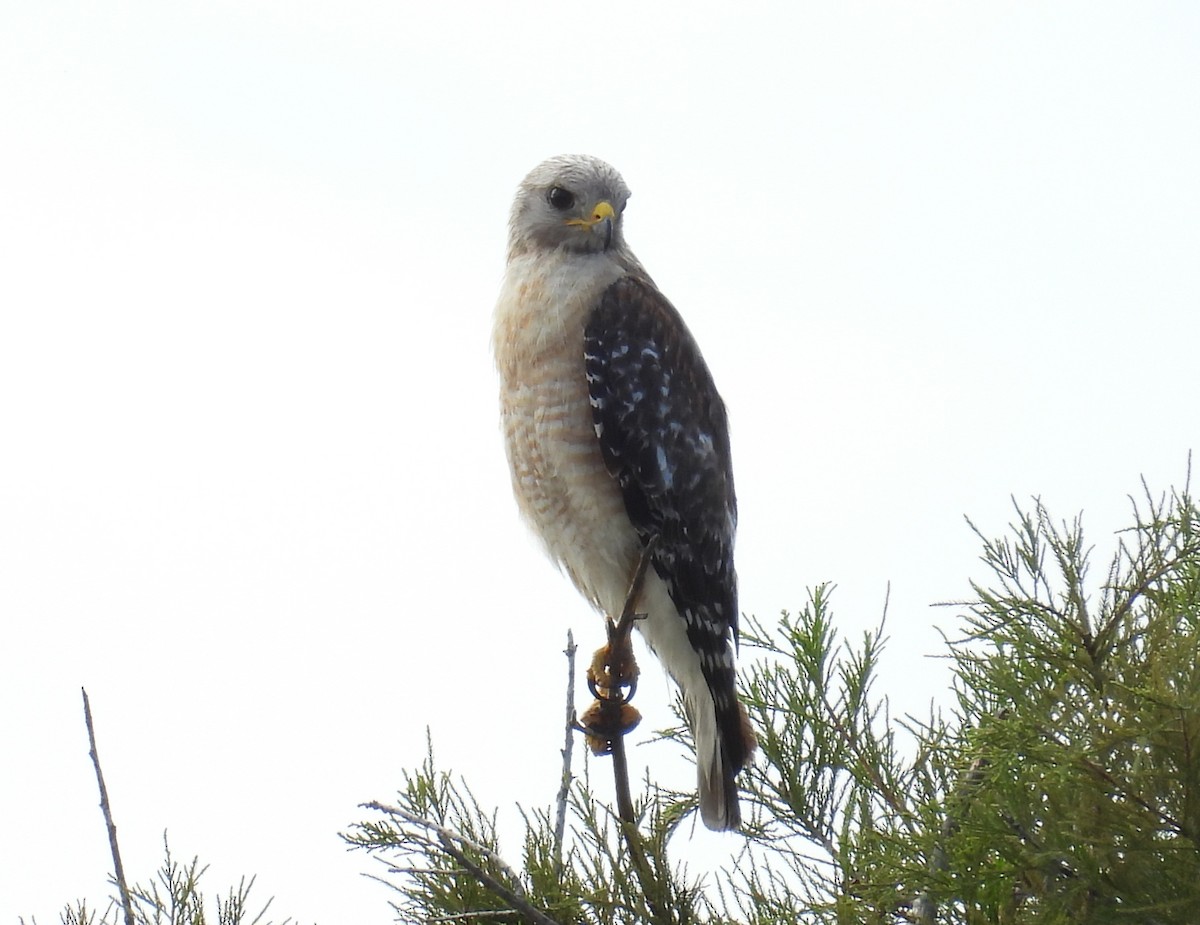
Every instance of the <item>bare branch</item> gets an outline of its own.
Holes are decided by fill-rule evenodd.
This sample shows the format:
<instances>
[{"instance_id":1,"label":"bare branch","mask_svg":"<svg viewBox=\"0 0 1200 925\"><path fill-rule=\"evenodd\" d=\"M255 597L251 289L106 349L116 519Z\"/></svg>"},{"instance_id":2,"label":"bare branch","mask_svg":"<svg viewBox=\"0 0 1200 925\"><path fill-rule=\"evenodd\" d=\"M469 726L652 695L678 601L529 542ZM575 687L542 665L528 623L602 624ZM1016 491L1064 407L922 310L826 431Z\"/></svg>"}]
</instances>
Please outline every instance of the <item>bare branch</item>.
<instances>
[{"instance_id":1,"label":"bare branch","mask_svg":"<svg viewBox=\"0 0 1200 925\"><path fill-rule=\"evenodd\" d=\"M118 844L117 833L99 760L89 699L86 690L81 688L86 726L90 748L90 755L95 769L100 795L100 805L106 824L114 865L115 877L124 912L126 925L135 925L131 894L126 881Z\"/></svg>"},{"instance_id":2,"label":"bare branch","mask_svg":"<svg viewBox=\"0 0 1200 925\"><path fill-rule=\"evenodd\" d=\"M568 799L572 780L572 757L576 720L574 701L575 697L575 658L577 647L574 641L572 631L568 628L567 637L567 646L563 653L567 656L568 670L566 705L565 739L562 751L563 764L560 787L558 791L554 835L554 853L556 870L561 874L563 867L562 857Z\"/></svg>"}]
</instances>

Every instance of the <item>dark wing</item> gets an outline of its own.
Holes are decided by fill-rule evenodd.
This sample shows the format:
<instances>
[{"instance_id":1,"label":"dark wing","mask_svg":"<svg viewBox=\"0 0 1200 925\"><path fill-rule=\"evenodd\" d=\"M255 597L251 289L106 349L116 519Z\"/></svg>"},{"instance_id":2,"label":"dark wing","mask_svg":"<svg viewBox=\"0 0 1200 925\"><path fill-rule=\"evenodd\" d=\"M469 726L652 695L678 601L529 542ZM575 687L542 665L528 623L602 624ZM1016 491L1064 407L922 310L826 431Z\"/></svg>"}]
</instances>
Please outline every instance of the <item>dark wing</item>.
<instances>
[{"instance_id":1,"label":"dark wing","mask_svg":"<svg viewBox=\"0 0 1200 925\"><path fill-rule=\"evenodd\" d=\"M736 749L743 738L735 696L732 644L737 640L737 587L733 553L737 516L726 411L695 341L677 311L648 279L629 275L606 289L585 328L585 367L597 435L608 470L619 483L627 512L643 542L659 536L652 562L686 624L689 641L698 652L727 748ZM743 765L746 754L729 754L734 771Z\"/></svg>"}]
</instances>

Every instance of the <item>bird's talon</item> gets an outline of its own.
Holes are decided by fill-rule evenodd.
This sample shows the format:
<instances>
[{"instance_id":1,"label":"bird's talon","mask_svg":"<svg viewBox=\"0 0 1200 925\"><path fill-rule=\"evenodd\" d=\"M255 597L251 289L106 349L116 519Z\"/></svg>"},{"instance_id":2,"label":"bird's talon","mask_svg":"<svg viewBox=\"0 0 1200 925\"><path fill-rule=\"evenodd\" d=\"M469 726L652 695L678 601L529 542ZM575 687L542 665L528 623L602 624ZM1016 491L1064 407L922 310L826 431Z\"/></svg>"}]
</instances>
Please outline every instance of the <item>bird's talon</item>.
<instances>
[{"instance_id":1,"label":"bird's talon","mask_svg":"<svg viewBox=\"0 0 1200 925\"><path fill-rule=\"evenodd\" d=\"M640 723L641 717L639 712L632 706L622 701L600 699L593 703L585 712L581 720L577 720L575 728L583 733L593 753L599 756L611 753L613 741L629 733Z\"/></svg>"}]
</instances>

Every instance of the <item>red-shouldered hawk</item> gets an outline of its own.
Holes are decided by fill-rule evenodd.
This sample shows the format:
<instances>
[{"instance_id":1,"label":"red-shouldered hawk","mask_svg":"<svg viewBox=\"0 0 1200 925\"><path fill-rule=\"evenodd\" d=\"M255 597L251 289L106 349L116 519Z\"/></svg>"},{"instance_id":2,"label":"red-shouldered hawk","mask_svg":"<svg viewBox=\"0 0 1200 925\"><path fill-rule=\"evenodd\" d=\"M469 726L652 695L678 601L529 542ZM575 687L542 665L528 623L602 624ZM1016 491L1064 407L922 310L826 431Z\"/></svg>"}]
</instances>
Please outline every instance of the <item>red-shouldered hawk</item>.
<instances>
[{"instance_id":1,"label":"red-shouldered hawk","mask_svg":"<svg viewBox=\"0 0 1200 925\"><path fill-rule=\"evenodd\" d=\"M648 616L636 626L680 688L697 746L700 814L709 829L734 829L741 823L735 776L747 762L756 742L736 693L734 658L738 616L733 550L737 515L725 408L697 345L678 312L656 287L624 241L622 215L630 193L620 175L608 164L589 156L562 156L538 165L521 183L511 212L507 270L495 314L494 347L500 376L503 431L519 509L583 595L602 613L617 620L642 549L652 536L658 537L637 609Z\"/></svg>"}]
</instances>

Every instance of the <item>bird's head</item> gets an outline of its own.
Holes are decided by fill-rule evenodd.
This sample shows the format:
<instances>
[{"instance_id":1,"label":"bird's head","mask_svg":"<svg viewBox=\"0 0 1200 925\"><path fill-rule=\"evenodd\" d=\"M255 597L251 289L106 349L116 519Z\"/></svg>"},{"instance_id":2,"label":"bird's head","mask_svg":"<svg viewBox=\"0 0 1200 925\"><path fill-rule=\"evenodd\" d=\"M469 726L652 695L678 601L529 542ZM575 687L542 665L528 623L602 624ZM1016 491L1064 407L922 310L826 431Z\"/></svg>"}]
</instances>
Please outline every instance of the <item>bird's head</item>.
<instances>
[{"instance_id":1,"label":"bird's head","mask_svg":"<svg viewBox=\"0 0 1200 925\"><path fill-rule=\"evenodd\" d=\"M577 253L596 253L623 248L622 216L630 191L617 171L605 162L587 155L564 155L547 160L532 170L520 184L510 218L510 254L534 250L564 250Z\"/></svg>"}]
</instances>

